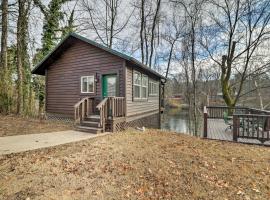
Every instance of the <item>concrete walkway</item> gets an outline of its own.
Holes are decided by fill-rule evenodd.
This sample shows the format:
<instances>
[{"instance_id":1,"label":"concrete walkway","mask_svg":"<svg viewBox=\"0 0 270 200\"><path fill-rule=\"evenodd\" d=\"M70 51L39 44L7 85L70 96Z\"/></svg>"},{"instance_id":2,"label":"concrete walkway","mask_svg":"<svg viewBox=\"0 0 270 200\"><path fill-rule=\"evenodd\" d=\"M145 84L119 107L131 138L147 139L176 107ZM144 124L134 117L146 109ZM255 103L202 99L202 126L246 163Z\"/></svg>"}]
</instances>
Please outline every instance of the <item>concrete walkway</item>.
<instances>
[{"instance_id":1,"label":"concrete walkway","mask_svg":"<svg viewBox=\"0 0 270 200\"><path fill-rule=\"evenodd\" d=\"M67 143L74 142L87 139L101 136L109 134L110 133L94 134L70 130L66 131L63 131L47 133L36 134L22 135L14 136L0 137L0 155L3 154L7 154L20 152L30 150L42 148L47 147L54 146Z\"/></svg>"}]
</instances>

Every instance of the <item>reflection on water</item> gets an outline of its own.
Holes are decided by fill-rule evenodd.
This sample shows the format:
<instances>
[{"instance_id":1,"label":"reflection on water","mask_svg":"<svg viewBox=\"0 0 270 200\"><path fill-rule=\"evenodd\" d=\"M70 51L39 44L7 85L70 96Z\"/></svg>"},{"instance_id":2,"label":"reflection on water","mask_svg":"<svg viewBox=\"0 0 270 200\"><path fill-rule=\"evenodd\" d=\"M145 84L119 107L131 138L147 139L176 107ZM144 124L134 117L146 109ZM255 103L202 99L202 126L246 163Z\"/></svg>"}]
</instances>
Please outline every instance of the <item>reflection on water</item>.
<instances>
[{"instance_id":1,"label":"reflection on water","mask_svg":"<svg viewBox=\"0 0 270 200\"><path fill-rule=\"evenodd\" d=\"M174 131L181 133L189 134L190 132L190 123L189 119L188 110L184 110L177 108L167 108L169 109L165 109L164 113L161 116L161 129L165 130Z\"/></svg>"}]
</instances>

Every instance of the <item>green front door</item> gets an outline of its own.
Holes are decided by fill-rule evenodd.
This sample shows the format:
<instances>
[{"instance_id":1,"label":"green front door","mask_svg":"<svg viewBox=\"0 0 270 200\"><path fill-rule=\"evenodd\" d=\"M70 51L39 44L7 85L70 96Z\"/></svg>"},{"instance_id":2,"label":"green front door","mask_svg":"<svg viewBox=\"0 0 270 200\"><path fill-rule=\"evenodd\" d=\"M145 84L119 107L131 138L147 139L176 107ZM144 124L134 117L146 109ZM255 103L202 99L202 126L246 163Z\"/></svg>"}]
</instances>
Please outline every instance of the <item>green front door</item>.
<instances>
[{"instance_id":1,"label":"green front door","mask_svg":"<svg viewBox=\"0 0 270 200\"><path fill-rule=\"evenodd\" d=\"M118 89L117 84L118 86L117 81L117 75L103 75L102 80L102 93L103 97L106 97L117 96L117 91Z\"/></svg>"}]
</instances>

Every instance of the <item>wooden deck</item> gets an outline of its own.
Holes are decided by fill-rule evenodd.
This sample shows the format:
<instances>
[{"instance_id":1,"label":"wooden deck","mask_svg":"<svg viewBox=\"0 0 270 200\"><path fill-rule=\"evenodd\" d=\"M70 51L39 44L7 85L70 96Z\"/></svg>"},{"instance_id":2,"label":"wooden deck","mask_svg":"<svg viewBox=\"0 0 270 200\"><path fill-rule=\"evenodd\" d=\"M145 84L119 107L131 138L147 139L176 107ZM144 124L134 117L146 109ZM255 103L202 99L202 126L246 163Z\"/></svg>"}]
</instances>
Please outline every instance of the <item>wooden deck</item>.
<instances>
[{"instance_id":1,"label":"wooden deck","mask_svg":"<svg viewBox=\"0 0 270 200\"><path fill-rule=\"evenodd\" d=\"M229 141L233 141L233 136L232 129L227 129L227 131L224 130L228 127L226 124L225 124L223 119L207 119L207 127L208 131L207 138L211 139ZM250 139L238 138L238 142L244 143L255 144L262 144L259 140L254 139ZM270 146L270 141L267 141L263 144L269 146Z\"/></svg>"}]
</instances>

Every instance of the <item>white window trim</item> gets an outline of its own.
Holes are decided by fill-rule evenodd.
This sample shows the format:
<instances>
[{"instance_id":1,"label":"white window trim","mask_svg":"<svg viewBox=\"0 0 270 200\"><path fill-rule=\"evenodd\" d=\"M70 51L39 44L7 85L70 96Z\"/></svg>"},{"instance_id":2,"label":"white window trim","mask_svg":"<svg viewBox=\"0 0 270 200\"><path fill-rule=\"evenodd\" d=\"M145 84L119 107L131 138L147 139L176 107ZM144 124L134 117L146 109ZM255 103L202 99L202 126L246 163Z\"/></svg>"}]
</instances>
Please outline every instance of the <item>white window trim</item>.
<instances>
[{"instance_id":1,"label":"white window trim","mask_svg":"<svg viewBox=\"0 0 270 200\"><path fill-rule=\"evenodd\" d=\"M149 96L157 96L158 94L158 89L159 87L158 82L150 80L149 81L149 86L151 90L149 90ZM156 85L157 90L154 94L153 92L153 88L152 87L151 89L152 85Z\"/></svg>"},{"instance_id":2,"label":"white window trim","mask_svg":"<svg viewBox=\"0 0 270 200\"><path fill-rule=\"evenodd\" d=\"M142 80L144 76L145 77L147 78L147 82L145 86L143 86L143 82L141 79L141 99L146 100L144 99L148 99L148 88L149 80L147 75L142 74L141 77ZM143 98L142 95L142 88L146 88L146 97Z\"/></svg>"},{"instance_id":3,"label":"white window trim","mask_svg":"<svg viewBox=\"0 0 270 200\"><path fill-rule=\"evenodd\" d=\"M132 73L133 79L133 84L132 82L133 86L132 84L133 89L133 93L132 96L133 94L133 99L137 100L140 99L141 99L141 84L137 84L135 83L134 74L138 74L139 75L141 80L140 79L140 83L142 83L142 80L141 73L137 71L133 71L133 75ZM135 93L134 86L139 86L140 88L140 97L134 97Z\"/></svg>"},{"instance_id":4,"label":"white window trim","mask_svg":"<svg viewBox=\"0 0 270 200\"><path fill-rule=\"evenodd\" d=\"M81 93L84 94L91 94L95 93L95 79L94 75L91 75L87 76L81 76ZM83 89L83 78L87 78L87 81L90 76L93 80L93 92L84 92ZM89 91L89 87L88 89L89 85L88 83L87 86L87 91Z\"/></svg>"},{"instance_id":5,"label":"white window trim","mask_svg":"<svg viewBox=\"0 0 270 200\"><path fill-rule=\"evenodd\" d=\"M142 77L140 72L134 71L133 74L134 72L133 77L133 85L140 86L141 86L142 82ZM141 84L139 84L135 83L134 76L134 74L138 74L140 76L141 80L140 79Z\"/></svg>"},{"instance_id":6,"label":"white window trim","mask_svg":"<svg viewBox=\"0 0 270 200\"><path fill-rule=\"evenodd\" d=\"M136 100L147 100L148 98L148 88L149 80L148 76L140 72L134 70L133 73L133 81L132 85L133 89L133 99ZM134 97L134 86L139 86L140 88L140 97ZM141 80L140 81L141 84L136 84L134 78L134 74L139 74ZM143 76L146 77L147 77L147 82L146 86L143 86L142 84L142 80ZM146 97L144 98L142 98L142 88L145 87L147 91L146 92Z\"/></svg>"}]
</instances>

